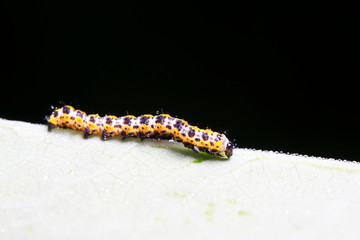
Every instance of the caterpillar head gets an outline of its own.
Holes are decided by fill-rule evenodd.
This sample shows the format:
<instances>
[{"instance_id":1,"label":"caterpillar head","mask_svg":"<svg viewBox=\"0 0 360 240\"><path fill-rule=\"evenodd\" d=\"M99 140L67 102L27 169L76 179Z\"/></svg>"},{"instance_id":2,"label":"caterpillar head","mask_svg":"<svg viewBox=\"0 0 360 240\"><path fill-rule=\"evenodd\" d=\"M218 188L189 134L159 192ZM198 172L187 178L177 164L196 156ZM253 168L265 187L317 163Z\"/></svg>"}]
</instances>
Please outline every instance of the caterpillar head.
<instances>
[{"instance_id":1,"label":"caterpillar head","mask_svg":"<svg viewBox=\"0 0 360 240\"><path fill-rule=\"evenodd\" d=\"M234 145L231 141L228 141L227 145L226 146L225 155L229 158L232 156Z\"/></svg>"},{"instance_id":2,"label":"caterpillar head","mask_svg":"<svg viewBox=\"0 0 360 240\"><path fill-rule=\"evenodd\" d=\"M224 157L229 158L232 156L234 145L231 141L230 142L224 134L222 134L223 139L222 141L222 145L220 153L220 156Z\"/></svg>"}]
</instances>

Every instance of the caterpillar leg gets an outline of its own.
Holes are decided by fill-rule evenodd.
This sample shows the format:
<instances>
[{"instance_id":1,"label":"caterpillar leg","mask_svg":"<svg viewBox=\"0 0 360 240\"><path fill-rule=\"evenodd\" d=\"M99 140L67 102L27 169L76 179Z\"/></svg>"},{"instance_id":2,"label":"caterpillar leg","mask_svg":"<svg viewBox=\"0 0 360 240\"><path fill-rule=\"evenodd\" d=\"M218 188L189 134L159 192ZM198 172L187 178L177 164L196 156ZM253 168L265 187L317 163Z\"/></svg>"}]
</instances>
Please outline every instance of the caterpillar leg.
<instances>
[{"instance_id":1,"label":"caterpillar leg","mask_svg":"<svg viewBox=\"0 0 360 240\"><path fill-rule=\"evenodd\" d=\"M127 136L125 131L122 131L120 135L123 141L124 140L125 140Z\"/></svg>"},{"instance_id":2,"label":"caterpillar leg","mask_svg":"<svg viewBox=\"0 0 360 240\"><path fill-rule=\"evenodd\" d=\"M221 152L216 154L218 155L218 156L222 158L228 158L228 157L225 152Z\"/></svg>"},{"instance_id":3,"label":"caterpillar leg","mask_svg":"<svg viewBox=\"0 0 360 240\"><path fill-rule=\"evenodd\" d=\"M183 144L184 146L185 147L193 150L194 152L199 153L199 149L195 146L189 143L184 142Z\"/></svg>"},{"instance_id":4,"label":"caterpillar leg","mask_svg":"<svg viewBox=\"0 0 360 240\"><path fill-rule=\"evenodd\" d=\"M103 130L101 134L101 139L105 141L107 139L108 135L107 131Z\"/></svg>"},{"instance_id":5,"label":"caterpillar leg","mask_svg":"<svg viewBox=\"0 0 360 240\"><path fill-rule=\"evenodd\" d=\"M87 128L84 128L83 135L83 136L86 140L91 134L92 136L92 132Z\"/></svg>"},{"instance_id":6,"label":"caterpillar leg","mask_svg":"<svg viewBox=\"0 0 360 240\"><path fill-rule=\"evenodd\" d=\"M147 138L147 136L141 132L139 132L137 136L139 139L140 137L141 142L142 141L146 138Z\"/></svg>"}]
</instances>

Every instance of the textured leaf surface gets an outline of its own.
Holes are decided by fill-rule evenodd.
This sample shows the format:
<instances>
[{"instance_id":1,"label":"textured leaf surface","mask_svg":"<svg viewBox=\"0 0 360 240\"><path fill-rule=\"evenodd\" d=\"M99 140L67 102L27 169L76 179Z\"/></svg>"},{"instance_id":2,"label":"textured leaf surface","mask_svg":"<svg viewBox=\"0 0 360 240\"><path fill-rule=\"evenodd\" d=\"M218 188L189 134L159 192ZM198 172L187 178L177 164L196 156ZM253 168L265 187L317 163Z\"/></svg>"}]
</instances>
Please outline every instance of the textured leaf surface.
<instances>
[{"instance_id":1,"label":"textured leaf surface","mask_svg":"<svg viewBox=\"0 0 360 240\"><path fill-rule=\"evenodd\" d=\"M221 160L205 154L200 155L171 142L131 139L122 140L117 137L103 142L97 136L84 140L81 133L63 129L47 132L46 126L0 119L0 239L123 239L201 239L261 239L266 238L297 239L360 239L360 165L350 162L242 149L235 149L233 157L229 160Z\"/></svg>"}]
</instances>

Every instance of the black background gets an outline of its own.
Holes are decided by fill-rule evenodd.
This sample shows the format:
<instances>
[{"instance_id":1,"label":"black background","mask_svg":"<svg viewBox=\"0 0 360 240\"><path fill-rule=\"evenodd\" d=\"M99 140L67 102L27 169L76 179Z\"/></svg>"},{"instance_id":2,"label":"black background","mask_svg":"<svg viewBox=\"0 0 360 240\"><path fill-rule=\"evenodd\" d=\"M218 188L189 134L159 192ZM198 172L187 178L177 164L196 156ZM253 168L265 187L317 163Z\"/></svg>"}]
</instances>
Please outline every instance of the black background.
<instances>
[{"instance_id":1,"label":"black background","mask_svg":"<svg viewBox=\"0 0 360 240\"><path fill-rule=\"evenodd\" d=\"M150 1L143 3L128 1L121 3L78 1L69 2L53 1L19 3L14 1L4 1L0 9L1 31L0 75L1 79L0 118L38 123L45 123L44 116L49 114L51 105L60 106L61 101L90 113L122 115L163 112L185 119L192 124L213 129L220 132L227 130L230 139L235 139L239 147L279 151L352 160L360 160L360 151L358 137L359 128L357 86L359 78L354 60L356 43L355 8L337 3L295 2L252 1L235 3L223 1L214 2Z\"/></svg>"}]
</instances>

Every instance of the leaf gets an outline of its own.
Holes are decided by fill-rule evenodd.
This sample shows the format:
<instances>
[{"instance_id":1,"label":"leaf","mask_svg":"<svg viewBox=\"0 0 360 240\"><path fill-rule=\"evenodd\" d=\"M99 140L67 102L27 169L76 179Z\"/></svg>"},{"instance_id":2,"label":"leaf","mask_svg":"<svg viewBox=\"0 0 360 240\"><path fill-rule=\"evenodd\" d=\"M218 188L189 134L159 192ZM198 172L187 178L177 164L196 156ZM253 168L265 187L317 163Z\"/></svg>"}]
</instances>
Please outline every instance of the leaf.
<instances>
[{"instance_id":1,"label":"leaf","mask_svg":"<svg viewBox=\"0 0 360 240\"><path fill-rule=\"evenodd\" d=\"M81 133L57 128L48 133L46 126L0 119L0 239L130 239L262 239L266 238L287 239L358 239L360 235L360 164L343 161L236 148L230 160L224 160L205 154L196 154L176 143L163 141L113 138L106 141L94 136L84 140Z\"/></svg>"}]
</instances>

